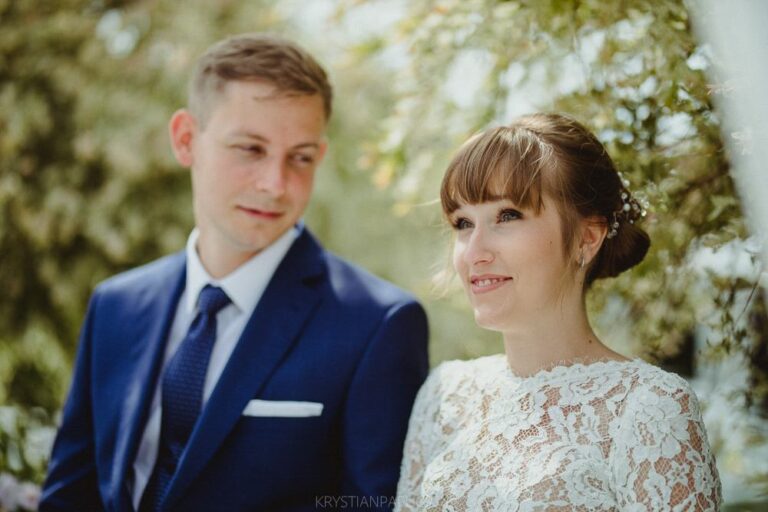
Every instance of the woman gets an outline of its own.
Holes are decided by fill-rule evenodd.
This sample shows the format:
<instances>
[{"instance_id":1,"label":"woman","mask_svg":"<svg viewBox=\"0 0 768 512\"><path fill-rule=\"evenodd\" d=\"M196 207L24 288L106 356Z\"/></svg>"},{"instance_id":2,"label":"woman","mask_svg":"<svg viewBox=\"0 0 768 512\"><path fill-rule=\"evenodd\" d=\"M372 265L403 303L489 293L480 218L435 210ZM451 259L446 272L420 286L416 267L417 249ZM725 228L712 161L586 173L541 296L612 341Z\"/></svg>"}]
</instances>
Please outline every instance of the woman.
<instances>
[{"instance_id":1,"label":"woman","mask_svg":"<svg viewBox=\"0 0 768 512\"><path fill-rule=\"evenodd\" d=\"M459 511L514 510L620 510L643 511L678 510L716 510L720 502L720 485L696 399L686 381L638 359L628 359L606 347L591 329L585 306L585 292L595 279L615 276L642 261L649 246L649 236L635 224L645 212L628 191L601 143L580 123L559 114L537 114L520 118L509 126L491 129L469 140L452 161L442 183L441 200L444 213L456 232L453 264L469 298L478 325L503 334L505 354L468 361L446 362L434 370L418 394L410 422L396 505L396 511L449 510Z\"/></svg>"}]
</instances>

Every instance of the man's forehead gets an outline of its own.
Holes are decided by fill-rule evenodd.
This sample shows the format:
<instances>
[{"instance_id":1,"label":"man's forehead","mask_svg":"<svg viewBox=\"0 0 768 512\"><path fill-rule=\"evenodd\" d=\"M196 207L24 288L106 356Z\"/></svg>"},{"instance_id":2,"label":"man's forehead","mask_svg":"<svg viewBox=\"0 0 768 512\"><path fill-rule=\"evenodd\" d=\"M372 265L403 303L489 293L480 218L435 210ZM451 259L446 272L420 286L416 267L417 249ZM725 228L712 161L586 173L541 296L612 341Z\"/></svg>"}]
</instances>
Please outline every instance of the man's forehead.
<instances>
[{"instance_id":1,"label":"man's forehead","mask_svg":"<svg viewBox=\"0 0 768 512\"><path fill-rule=\"evenodd\" d=\"M242 94L251 100L258 102L280 100L286 100L305 97L307 98L316 97L322 105L322 99L320 95L316 93L311 93L283 88L272 82L265 80L255 79L253 80L231 80L226 82L220 91L222 95Z\"/></svg>"},{"instance_id":2,"label":"man's forehead","mask_svg":"<svg viewBox=\"0 0 768 512\"><path fill-rule=\"evenodd\" d=\"M255 82L232 82L231 86L214 98L208 107L208 120L223 126L227 134L258 136L268 139L276 131L303 133L305 139L316 140L325 132L326 122L321 98L316 95L281 90L272 85Z\"/></svg>"}]
</instances>

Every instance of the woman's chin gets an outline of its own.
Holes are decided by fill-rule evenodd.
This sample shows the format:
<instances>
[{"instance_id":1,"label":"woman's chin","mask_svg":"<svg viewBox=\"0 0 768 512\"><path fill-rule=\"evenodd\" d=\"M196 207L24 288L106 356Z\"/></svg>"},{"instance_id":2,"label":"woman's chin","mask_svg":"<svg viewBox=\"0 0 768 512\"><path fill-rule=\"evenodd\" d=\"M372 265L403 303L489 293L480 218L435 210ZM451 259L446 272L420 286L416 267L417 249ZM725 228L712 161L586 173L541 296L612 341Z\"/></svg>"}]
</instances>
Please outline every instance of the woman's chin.
<instances>
[{"instance_id":1,"label":"woman's chin","mask_svg":"<svg viewBox=\"0 0 768 512\"><path fill-rule=\"evenodd\" d=\"M505 329L505 325L509 323L507 318L500 314L475 310L474 317L477 325L482 328L490 331L503 332Z\"/></svg>"}]
</instances>

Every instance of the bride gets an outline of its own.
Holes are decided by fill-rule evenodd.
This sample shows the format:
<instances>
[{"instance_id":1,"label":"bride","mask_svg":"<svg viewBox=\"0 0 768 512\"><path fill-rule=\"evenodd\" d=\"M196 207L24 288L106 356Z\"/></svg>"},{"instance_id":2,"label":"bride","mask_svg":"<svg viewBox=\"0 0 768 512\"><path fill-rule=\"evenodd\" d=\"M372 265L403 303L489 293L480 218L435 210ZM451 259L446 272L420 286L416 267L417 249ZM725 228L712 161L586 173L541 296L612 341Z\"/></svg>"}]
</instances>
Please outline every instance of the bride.
<instances>
[{"instance_id":1,"label":"bride","mask_svg":"<svg viewBox=\"0 0 768 512\"><path fill-rule=\"evenodd\" d=\"M465 143L448 168L441 187L442 209L455 231L453 264L473 307L477 324L503 334L505 354L468 361L445 362L434 370L418 394L409 425L395 510L506 511L603 511L718 510L721 497L720 483L695 396L684 379L637 359L627 359L604 345L589 325L584 294L596 279L613 277L642 261L649 246L649 236L635 224L645 213L621 179L600 141L578 122L558 114L536 114L520 118L508 126L488 130Z\"/></svg>"}]
</instances>

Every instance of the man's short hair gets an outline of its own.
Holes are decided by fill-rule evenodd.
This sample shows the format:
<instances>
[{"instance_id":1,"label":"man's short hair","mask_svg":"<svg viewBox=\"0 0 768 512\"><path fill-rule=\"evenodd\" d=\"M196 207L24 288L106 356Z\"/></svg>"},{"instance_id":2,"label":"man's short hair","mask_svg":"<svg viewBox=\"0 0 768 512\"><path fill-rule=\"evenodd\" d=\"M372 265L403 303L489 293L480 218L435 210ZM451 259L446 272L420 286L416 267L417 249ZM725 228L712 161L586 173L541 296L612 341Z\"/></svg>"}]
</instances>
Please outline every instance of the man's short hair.
<instances>
[{"instance_id":1,"label":"man's short hair","mask_svg":"<svg viewBox=\"0 0 768 512\"><path fill-rule=\"evenodd\" d=\"M279 95L320 95L322 99L326 120L330 118L332 107L332 89L325 71L315 59L305 50L293 42L273 34L247 33L229 37L211 46L199 59L190 83L188 97L188 107L202 124L206 123L218 95L222 93L227 83L231 81L264 81L275 86Z\"/></svg>"}]
</instances>

